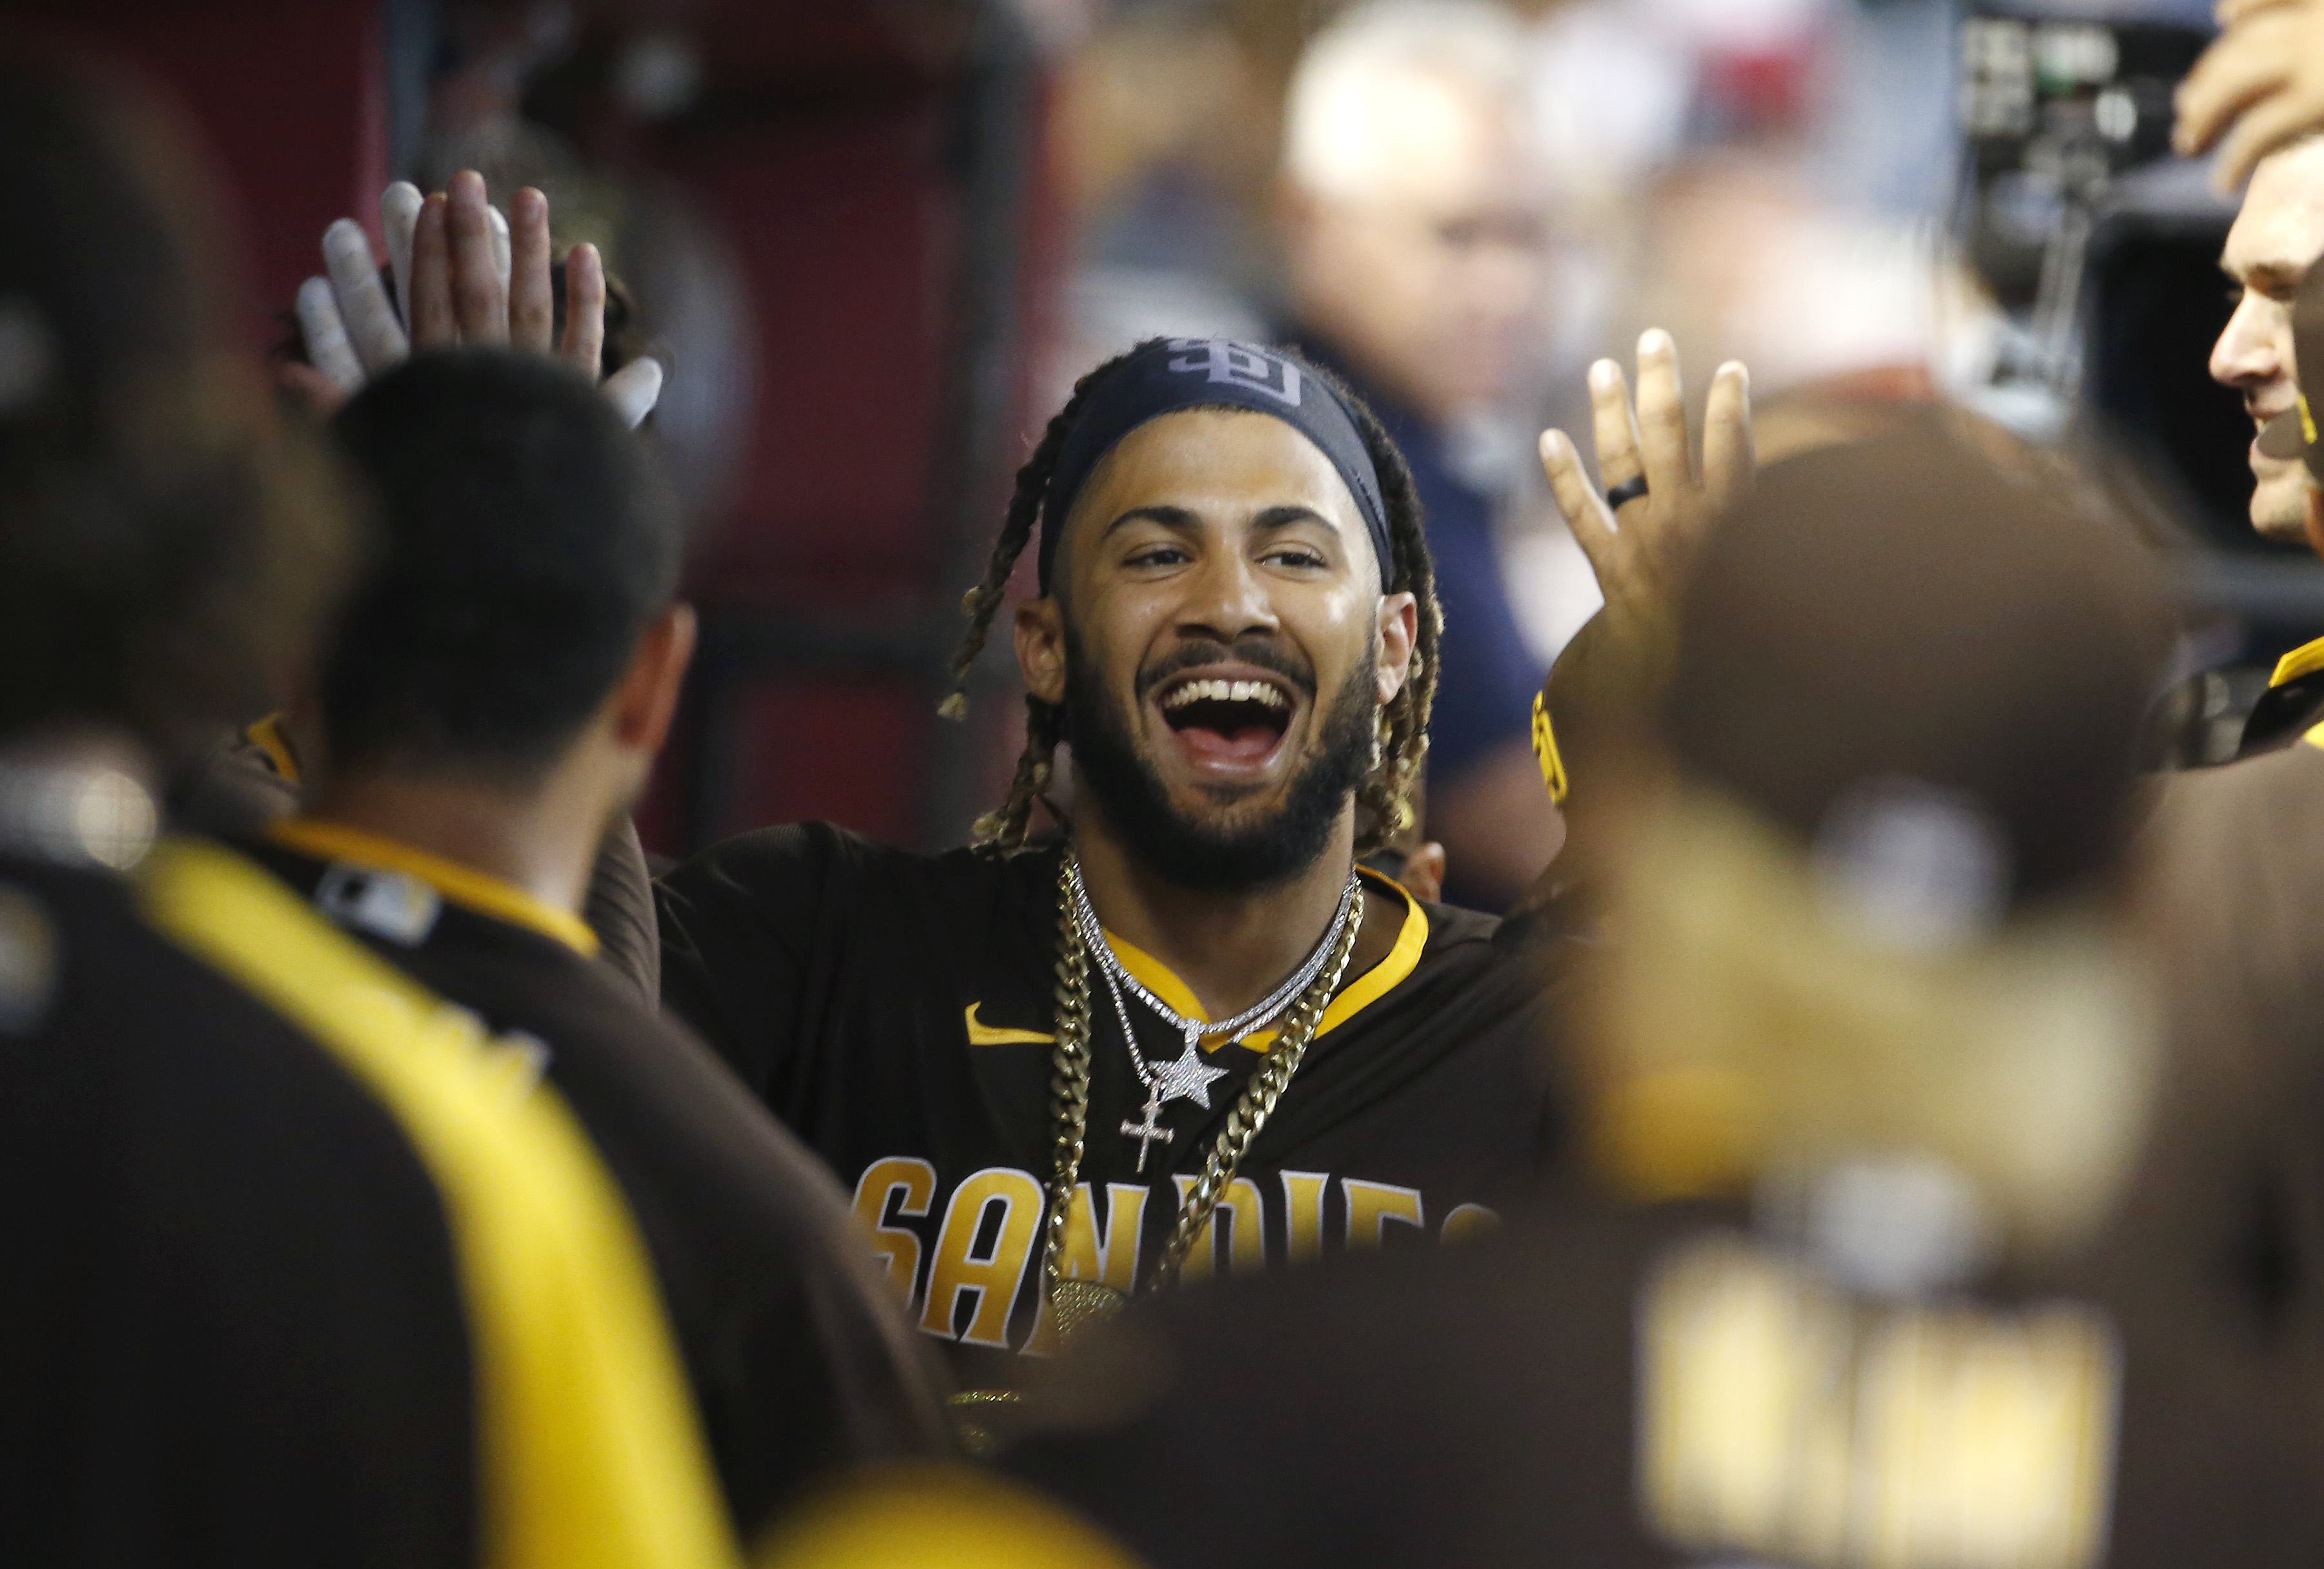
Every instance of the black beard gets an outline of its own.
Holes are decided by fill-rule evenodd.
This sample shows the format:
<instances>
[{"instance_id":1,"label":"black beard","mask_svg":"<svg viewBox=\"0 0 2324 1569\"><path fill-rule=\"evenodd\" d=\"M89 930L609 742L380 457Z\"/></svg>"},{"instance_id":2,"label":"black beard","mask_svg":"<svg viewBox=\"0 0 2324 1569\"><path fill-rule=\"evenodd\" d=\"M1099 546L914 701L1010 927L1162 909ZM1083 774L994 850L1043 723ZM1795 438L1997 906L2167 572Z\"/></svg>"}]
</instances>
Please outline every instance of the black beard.
<instances>
[{"instance_id":1,"label":"black beard","mask_svg":"<svg viewBox=\"0 0 2324 1569\"><path fill-rule=\"evenodd\" d=\"M1376 715L1376 656L1370 652L1340 688L1323 718L1319 749L1291 782L1279 808L1259 820L1225 831L1184 815L1174 807L1154 765L1138 746L1136 725L1093 677L1078 641L1068 629L1064 728L1078 777L1135 859L1172 883L1194 891L1240 893L1285 882L1319 861L1351 795L1369 774ZM1173 669L1143 675L1137 688L1141 693L1178 669L1234 658L1297 678L1271 647L1227 649L1171 661Z\"/></svg>"}]
</instances>

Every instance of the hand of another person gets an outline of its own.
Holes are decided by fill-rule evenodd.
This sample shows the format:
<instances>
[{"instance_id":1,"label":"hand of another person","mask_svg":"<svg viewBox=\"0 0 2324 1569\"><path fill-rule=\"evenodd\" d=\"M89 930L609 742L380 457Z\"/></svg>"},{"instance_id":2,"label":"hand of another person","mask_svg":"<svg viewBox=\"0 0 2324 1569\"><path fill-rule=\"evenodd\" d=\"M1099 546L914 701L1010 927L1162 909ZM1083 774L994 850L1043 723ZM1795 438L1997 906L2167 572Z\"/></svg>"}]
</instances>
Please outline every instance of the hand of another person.
<instances>
[{"instance_id":1,"label":"hand of another person","mask_svg":"<svg viewBox=\"0 0 2324 1569\"><path fill-rule=\"evenodd\" d=\"M561 337L556 333L548 199L532 187L517 192L508 217L488 203L482 176L466 171L453 177L447 191L425 198L409 182L396 182L384 191L380 204L395 296L391 300L362 228L351 219L338 219L325 233L322 247L328 276L309 279L298 294L297 313L313 365L287 368L285 380L328 410L418 348L480 344L503 345L555 355L597 381L603 347L606 286L602 259L594 245L576 245L566 258L566 318ZM632 428L652 411L661 388L659 363L642 355L602 380L601 389Z\"/></svg>"},{"instance_id":2,"label":"hand of another person","mask_svg":"<svg viewBox=\"0 0 2324 1569\"><path fill-rule=\"evenodd\" d=\"M1720 365L1708 396L1701 470L1695 465L1675 346L1669 334L1655 328L1640 337L1636 410L1618 364L1600 360L1590 371L1596 450L1611 500L1594 485L1572 439L1560 430L1543 433L1541 458L1560 509L1599 579L1606 606L1571 640L1551 669L1536 715L1536 751L1552 797L1566 816L1566 848L1580 847L1585 862L1600 835L1592 817L1600 805L1620 798L1619 781L1609 786L1594 757L1600 730L1617 730L1651 699L1669 669L1678 595L1702 540L1716 517L1751 485L1756 471L1748 370L1738 361ZM1587 880L1563 854L1536 884L1527 906L1546 909Z\"/></svg>"},{"instance_id":3,"label":"hand of another person","mask_svg":"<svg viewBox=\"0 0 2324 1569\"><path fill-rule=\"evenodd\" d=\"M2262 158L2308 132L2324 128L2324 0L2222 0L2216 14L2223 31L2176 90L2173 146L2181 155L2193 156L2218 145L2214 179L2224 192L2241 187Z\"/></svg>"},{"instance_id":4,"label":"hand of another person","mask_svg":"<svg viewBox=\"0 0 2324 1569\"><path fill-rule=\"evenodd\" d=\"M1646 676L1665 658L1677 588L1711 519L1749 485L1755 469L1748 370L1736 361L1720 366L1708 398L1701 474L1696 469L1682 387L1677 348L1668 333L1655 328L1641 336L1638 349L1638 389L1635 411L1621 368L1613 360L1600 360L1589 372L1599 468L1611 494L1601 494L1588 475L1573 441L1561 430L1545 431L1539 441L1542 462L1562 513L1598 577L1606 606L1584 632L1591 641L1581 652L1614 653Z\"/></svg>"}]
</instances>

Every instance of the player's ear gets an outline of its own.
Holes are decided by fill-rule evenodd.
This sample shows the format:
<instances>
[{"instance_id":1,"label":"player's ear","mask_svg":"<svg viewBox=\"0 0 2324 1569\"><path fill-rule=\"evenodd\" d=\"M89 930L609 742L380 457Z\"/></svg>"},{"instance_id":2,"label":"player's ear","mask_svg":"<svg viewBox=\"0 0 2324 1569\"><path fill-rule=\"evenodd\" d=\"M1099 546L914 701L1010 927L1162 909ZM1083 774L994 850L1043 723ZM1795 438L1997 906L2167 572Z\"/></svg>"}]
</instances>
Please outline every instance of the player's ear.
<instances>
[{"instance_id":1,"label":"player's ear","mask_svg":"<svg viewBox=\"0 0 2324 1569\"><path fill-rule=\"evenodd\" d=\"M1377 632L1379 651L1377 664L1378 697L1383 705L1395 698L1408 678L1417 638L1417 615L1416 596L1407 591L1383 595L1379 604Z\"/></svg>"},{"instance_id":2,"label":"player's ear","mask_svg":"<svg viewBox=\"0 0 2324 1569\"><path fill-rule=\"evenodd\" d=\"M1013 632L1015 650L1021 672L1030 695L1053 705L1064 701L1065 683L1065 632L1062 608L1055 595L1047 595L1018 605Z\"/></svg>"},{"instance_id":3,"label":"player's ear","mask_svg":"<svg viewBox=\"0 0 2324 1569\"><path fill-rule=\"evenodd\" d=\"M612 705L613 734L623 749L650 757L659 752L674 718L684 678L696 644L697 624L695 609L680 601L647 626Z\"/></svg>"}]
</instances>

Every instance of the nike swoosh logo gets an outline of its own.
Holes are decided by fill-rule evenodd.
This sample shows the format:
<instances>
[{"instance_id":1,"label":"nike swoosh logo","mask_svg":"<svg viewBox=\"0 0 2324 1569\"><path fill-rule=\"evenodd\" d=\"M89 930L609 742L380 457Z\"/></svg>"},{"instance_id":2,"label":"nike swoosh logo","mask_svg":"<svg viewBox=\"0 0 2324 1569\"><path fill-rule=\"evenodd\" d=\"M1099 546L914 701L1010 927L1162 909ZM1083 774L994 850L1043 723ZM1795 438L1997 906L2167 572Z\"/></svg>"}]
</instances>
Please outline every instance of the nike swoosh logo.
<instances>
[{"instance_id":1,"label":"nike swoosh logo","mask_svg":"<svg viewBox=\"0 0 2324 1569\"><path fill-rule=\"evenodd\" d=\"M992 1046L1016 1044L1055 1045L1055 1035L1014 1029L991 1027L979 1022L978 1012L982 1003L971 1003L965 1011L965 1021L968 1042L973 1046Z\"/></svg>"}]
</instances>

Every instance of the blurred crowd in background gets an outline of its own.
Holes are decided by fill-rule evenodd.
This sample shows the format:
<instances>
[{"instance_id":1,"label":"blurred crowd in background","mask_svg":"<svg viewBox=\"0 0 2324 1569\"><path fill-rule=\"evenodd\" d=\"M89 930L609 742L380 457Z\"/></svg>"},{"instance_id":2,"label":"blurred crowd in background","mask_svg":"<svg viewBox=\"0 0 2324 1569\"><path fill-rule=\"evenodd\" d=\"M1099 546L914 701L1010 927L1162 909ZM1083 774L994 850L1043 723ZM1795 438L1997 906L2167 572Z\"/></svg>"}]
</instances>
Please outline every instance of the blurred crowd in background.
<instances>
[{"instance_id":1,"label":"blurred crowd in background","mask_svg":"<svg viewBox=\"0 0 2324 1569\"><path fill-rule=\"evenodd\" d=\"M1532 433L1580 412L1582 367L1661 324L1702 364L1748 361L1762 403L1817 392L1956 398L2045 438L2095 419L2135 430L2191 534L2231 555L2203 580L2237 623L2220 661L2259 671L2324 619L2304 563L2264 560L2241 522L2235 401L2200 372L2226 307L2190 295L2161 321L2139 302L2209 272L2233 208L2166 165L2167 89L2200 47L2209 22L2187 5L1965 15L1920 0L1390 6L1309 51L1341 7L1303 0L959 5L904 0L822 14L782 6L368 0L276 15L225 4L174 19L134 5L93 27L182 94L217 136L255 233L263 293L284 300L350 187L476 167L496 190L532 182L549 195L561 238L597 240L640 306L638 328L675 367L656 425L700 531L692 578L706 615L704 659L643 826L654 851L677 856L749 824L815 816L931 847L955 840L1016 750L1005 716L959 734L926 717L952 629L949 586L967 574L1011 466L1079 371L1153 333L1253 335L1311 346L1379 401L1420 476L1452 600L1428 834L1449 847L1452 891L1488 909L1508 901L1555 843L1526 781L1526 698L1598 595L1540 481ZM1762 425L1769 452L1788 441L1781 408Z\"/></svg>"}]
</instances>

